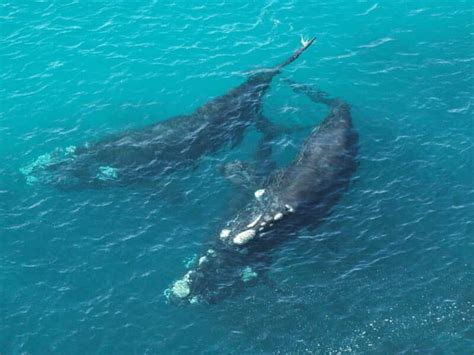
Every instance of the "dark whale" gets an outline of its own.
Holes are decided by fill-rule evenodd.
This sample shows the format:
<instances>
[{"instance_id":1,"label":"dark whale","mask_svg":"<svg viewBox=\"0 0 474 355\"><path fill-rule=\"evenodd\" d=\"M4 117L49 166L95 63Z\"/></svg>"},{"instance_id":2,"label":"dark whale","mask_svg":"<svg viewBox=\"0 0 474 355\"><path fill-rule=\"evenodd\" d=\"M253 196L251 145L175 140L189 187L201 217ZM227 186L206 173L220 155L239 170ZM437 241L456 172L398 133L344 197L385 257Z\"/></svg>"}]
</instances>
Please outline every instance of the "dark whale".
<instances>
[{"instance_id":1,"label":"dark whale","mask_svg":"<svg viewBox=\"0 0 474 355\"><path fill-rule=\"evenodd\" d=\"M270 69L262 70L252 75L243 83L225 94L210 101L195 110L192 114L177 116L142 128L113 135L98 141L78 147L71 146L65 149L58 149L52 153L43 155L31 164L21 169L30 184L38 181L52 184L59 188L70 189L93 188L126 185L133 183L158 180L163 173L171 172L183 167L195 166L202 156L212 154L226 146L234 147L242 141L245 130L252 125L262 132L264 142L270 140L275 135L275 126L262 116L262 99L272 80L282 68L296 60L314 41L313 38L282 63Z\"/></svg>"},{"instance_id":2,"label":"dark whale","mask_svg":"<svg viewBox=\"0 0 474 355\"><path fill-rule=\"evenodd\" d=\"M322 92L292 83L294 90L305 93L315 102L329 105L330 112L320 125L313 130L302 146L296 157L288 167L274 176L260 189L256 191L253 199L223 226L219 234L183 278L176 281L165 293L169 302L178 304L201 303L215 303L239 292L265 274L271 263L271 250L301 229L317 225L327 215L348 186L349 181L357 166L357 145L358 137L353 127L349 105L340 99L330 99Z\"/></svg>"}]
</instances>

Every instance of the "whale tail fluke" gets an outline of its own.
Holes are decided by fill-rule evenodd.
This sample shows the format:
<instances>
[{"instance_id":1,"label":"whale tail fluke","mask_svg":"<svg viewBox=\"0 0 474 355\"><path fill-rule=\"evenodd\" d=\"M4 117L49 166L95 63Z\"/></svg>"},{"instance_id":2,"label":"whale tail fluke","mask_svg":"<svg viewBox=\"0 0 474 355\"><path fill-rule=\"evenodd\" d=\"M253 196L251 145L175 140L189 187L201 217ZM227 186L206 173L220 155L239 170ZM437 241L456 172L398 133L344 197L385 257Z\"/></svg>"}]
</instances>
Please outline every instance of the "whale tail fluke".
<instances>
[{"instance_id":1,"label":"whale tail fluke","mask_svg":"<svg viewBox=\"0 0 474 355\"><path fill-rule=\"evenodd\" d=\"M260 82L269 84L273 78L275 76L280 73L280 70L284 67L290 64L296 60L305 50L309 48L316 39L315 36L309 40L302 42L302 46L297 50L288 58L283 62L271 68L261 69L257 70L256 73L249 78L249 81L257 80Z\"/></svg>"},{"instance_id":2,"label":"whale tail fluke","mask_svg":"<svg viewBox=\"0 0 474 355\"><path fill-rule=\"evenodd\" d=\"M279 64L270 71L272 71L276 73L278 73L282 68L287 66L287 65L292 63L306 50L312 45L315 40L316 42L316 37L314 37L310 39L311 40L301 42L302 46L287 59L282 63Z\"/></svg>"},{"instance_id":3,"label":"whale tail fluke","mask_svg":"<svg viewBox=\"0 0 474 355\"><path fill-rule=\"evenodd\" d=\"M273 69L277 71L295 61L305 50L311 46L314 41L316 41L316 37L314 37L307 41L303 40L301 41L302 45L302 46L287 59L282 63L277 66Z\"/></svg>"}]
</instances>

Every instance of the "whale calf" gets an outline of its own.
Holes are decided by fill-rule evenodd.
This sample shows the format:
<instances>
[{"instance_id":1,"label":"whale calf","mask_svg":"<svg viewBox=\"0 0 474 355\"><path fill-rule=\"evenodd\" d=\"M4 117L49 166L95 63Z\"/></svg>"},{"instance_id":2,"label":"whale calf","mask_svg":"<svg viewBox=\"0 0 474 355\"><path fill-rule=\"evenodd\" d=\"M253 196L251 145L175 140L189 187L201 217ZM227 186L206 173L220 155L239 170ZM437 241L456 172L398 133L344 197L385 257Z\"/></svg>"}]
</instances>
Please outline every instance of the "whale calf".
<instances>
[{"instance_id":1,"label":"whale calf","mask_svg":"<svg viewBox=\"0 0 474 355\"><path fill-rule=\"evenodd\" d=\"M277 173L262 186L254 192L254 198L232 218L225 223L193 267L180 279L174 282L165 292L168 302L178 304L215 303L239 292L265 274L271 264L271 250L303 228L316 225L326 216L348 186L351 177L357 166L358 136L353 126L349 105L340 99L330 99L323 92L290 82L296 92L302 92L315 102L327 105L331 111L319 126L314 129L304 143L296 157L286 169Z\"/></svg>"},{"instance_id":2,"label":"whale calf","mask_svg":"<svg viewBox=\"0 0 474 355\"><path fill-rule=\"evenodd\" d=\"M57 149L53 153L43 155L30 164L21 169L28 183L43 182L65 189L98 188L108 186L127 185L133 183L158 180L163 173L171 172L183 167L195 166L199 158L216 152L226 146L234 147L242 141L245 130L252 125L262 132L264 141L272 138L275 133L275 126L262 115L262 99L275 75L284 67L294 61L314 42L314 38L307 42L282 63L270 69L262 70L250 76L245 82L221 96L213 99L198 108L191 114L176 116L142 128L109 136L101 140L78 147L72 146L65 149Z\"/></svg>"}]
</instances>

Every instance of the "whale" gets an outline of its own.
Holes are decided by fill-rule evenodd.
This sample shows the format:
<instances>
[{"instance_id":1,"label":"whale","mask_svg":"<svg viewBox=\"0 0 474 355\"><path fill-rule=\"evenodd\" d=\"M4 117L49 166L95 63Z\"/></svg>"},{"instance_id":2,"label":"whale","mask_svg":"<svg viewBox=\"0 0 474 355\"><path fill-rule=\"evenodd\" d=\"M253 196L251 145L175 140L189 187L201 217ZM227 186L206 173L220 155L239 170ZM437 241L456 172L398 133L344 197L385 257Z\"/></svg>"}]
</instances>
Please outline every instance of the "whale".
<instances>
[{"instance_id":1,"label":"whale","mask_svg":"<svg viewBox=\"0 0 474 355\"><path fill-rule=\"evenodd\" d=\"M353 125L350 105L343 100L329 98L326 93L305 85L289 82L294 91L308 96L313 102L326 105L329 109L329 113L319 125L314 128L300 148L294 160L285 168L276 172L265 181L246 205L221 225L219 229L192 266L185 272L184 276L174 281L165 291L166 302L177 305L196 304L214 304L240 293L260 280L265 280L272 263L272 253L284 242L295 238L298 232L305 228L311 230L319 225L348 188L352 176L357 168L358 135Z\"/></svg>"},{"instance_id":2,"label":"whale","mask_svg":"<svg viewBox=\"0 0 474 355\"><path fill-rule=\"evenodd\" d=\"M246 81L226 93L207 102L190 114L176 116L145 127L118 133L99 140L81 145L57 149L51 153L42 155L20 170L29 184L40 182L50 184L62 189L76 189L99 188L110 186L125 186L136 183L151 182L159 180L163 175L185 167L196 167L201 157L214 154L225 147L234 148L240 144L248 127L253 126L262 134L261 152L268 151L268 143L280 129L262 115L262 98L269 88L273 78L286 66L295 61L315 41L315 37L304 44L283 62L270 69L259 70L248 77Z\"/></svg>"}]
</instances>

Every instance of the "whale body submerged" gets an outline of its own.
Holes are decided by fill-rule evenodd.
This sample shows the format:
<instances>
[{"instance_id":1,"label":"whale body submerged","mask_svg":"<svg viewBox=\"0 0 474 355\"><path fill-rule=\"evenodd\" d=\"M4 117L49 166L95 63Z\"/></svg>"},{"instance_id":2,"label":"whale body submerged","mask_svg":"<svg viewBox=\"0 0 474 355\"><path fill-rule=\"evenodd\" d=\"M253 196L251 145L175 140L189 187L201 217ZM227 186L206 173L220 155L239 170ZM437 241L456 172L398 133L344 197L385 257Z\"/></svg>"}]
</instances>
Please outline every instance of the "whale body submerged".
<instances>
[{"instance_id":1,"label":"whale body submerged","mask_svg":"<svg viewBox=\"0 0 474 355\"><path fill-rule=\"evenodd\" d=\"M234 147L242 141L245 130L253 124L262 133L265 140L273 136L275 128L262 114L262 99L274 76L278 74L283 67L293 62L313 43L313 39L306 43L285 61L271 69L261 71L250 76L245 82L221 96L213 99L195 110L192 114L176 116L142 128L113 135L98 141L78 147L71 146L65 149L57 149L53 153L43 155L21 170L29 183L39 182L48 183L60 188L69 189L96 188L159 180L162 174L174 171L180 168L196 166L197 160L203 156L215 153L225 146Z\"/></svg>"},{"instance_id":2,"label":"whale body submerged","mask_svg":"<svg viewBox=\"0 0 474 355\"><path fill-rule=\"evenodd\" d=\"M330 112L320 125L313 130L302 146L296 157L287 168L274 176L260 189L255 192L255 197L231 219L223 225L221 231L191 269L180 279L174 282L165 294L169 302L177 304L214 303L240 292L268 271L271 264L271 251L281 243L288 239L300 229L318 224L329 212L347 188L351 177L357 168L357 148L358 137L353 125L349 105L340 99L329 99L323 92L292 83L293 89L304 93L315 102L329 105Z\"/></svg>"}]
</instances>

